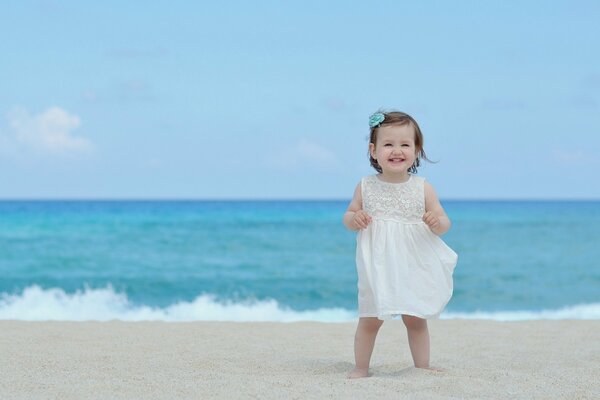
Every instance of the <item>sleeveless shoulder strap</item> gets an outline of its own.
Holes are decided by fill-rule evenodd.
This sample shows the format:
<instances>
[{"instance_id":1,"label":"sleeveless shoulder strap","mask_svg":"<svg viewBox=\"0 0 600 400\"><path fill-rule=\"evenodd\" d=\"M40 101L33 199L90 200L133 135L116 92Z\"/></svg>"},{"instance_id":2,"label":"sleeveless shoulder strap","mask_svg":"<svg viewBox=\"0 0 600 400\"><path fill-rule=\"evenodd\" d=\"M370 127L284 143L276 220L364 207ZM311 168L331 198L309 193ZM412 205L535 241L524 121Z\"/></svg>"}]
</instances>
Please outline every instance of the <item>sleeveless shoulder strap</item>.
<instances>
[{"instance_id":1,"label":"sleeveless shoulder strap","mask_svg":"<svg viewBox=\"0 0 600 400\"><path fill-rule=\"evenodd\" d=\"M366 187L365 182L367 178L368 177L362 177L360 182L361 188L361 199L363 204L362 207L364 208L365 191Z\"/></svg>"},{"instance_id":2,"label":"sleeveless shoulder strap","mask_svg":"<svg viewBox=\"0 0 600 400\"><path fill-rule=\"evenodd\" d=\"M421 196L422 200L422 205L424 211L425 208L425 191L424 189L425 177L417 176L413 176L413 179L416 179L417 186Z\"/></svg>"}]
</instances>

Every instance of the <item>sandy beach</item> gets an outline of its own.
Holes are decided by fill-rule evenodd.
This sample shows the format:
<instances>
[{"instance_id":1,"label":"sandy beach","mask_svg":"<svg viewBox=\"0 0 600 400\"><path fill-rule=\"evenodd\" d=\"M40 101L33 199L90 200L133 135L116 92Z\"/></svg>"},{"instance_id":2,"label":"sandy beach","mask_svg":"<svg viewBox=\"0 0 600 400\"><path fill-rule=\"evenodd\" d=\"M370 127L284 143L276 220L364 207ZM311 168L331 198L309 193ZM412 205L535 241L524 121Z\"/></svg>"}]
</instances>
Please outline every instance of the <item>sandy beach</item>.
<instances>
[{"instance_id":1,"label":"sandy beach","mask_svg":"<svg viewBox=\"0 0 600 400\"><path fill-rule=\"evenodd\" d=\"M216 322L173 323L157 322L40 322L0 321L0 399L91 399L256 398L260 399L353 398L377 399L406 398L440 399L455 398L534 399L585 399L600 398L600 321L556 321L500 322L472 320L434 320L429 322L432 346L432 365L444 368L444 373L413 369L403 324L398 321L387 321L380 332L372 360L371 377L357 380L346 380L346 373L353 368L353 347L354 323L332 324L310 322L294 323L250 323Z\"/></svg>"}]
</instances>

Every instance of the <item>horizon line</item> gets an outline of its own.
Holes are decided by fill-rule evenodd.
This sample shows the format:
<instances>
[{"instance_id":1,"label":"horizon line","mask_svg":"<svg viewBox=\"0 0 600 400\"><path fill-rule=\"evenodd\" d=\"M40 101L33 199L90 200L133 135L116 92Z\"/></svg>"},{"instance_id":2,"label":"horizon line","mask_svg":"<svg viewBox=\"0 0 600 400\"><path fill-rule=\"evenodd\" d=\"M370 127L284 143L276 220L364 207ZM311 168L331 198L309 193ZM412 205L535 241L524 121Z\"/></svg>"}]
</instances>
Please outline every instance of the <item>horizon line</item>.
<instances>
[{"instance_id":1,"label":"horizon line","mask_svg":"<svg viewBox=\"0 0 600 400\"><path fill-rule=\"evenodd\" d=\"M298 202L302 201L307 202L336 202L345 201L349 202L351 198L283 198L223 198L179 197L74 197L33 197L29 198L25 197L5 198L0 197L0 202L52 202L69 201L76 202L81 201L116 202L120 201L133 202L158 202L162 201L167 202L171 201L194 202ZM591 202L600 201L600 198L587 197L573 198L530 198L526 197L522 198L514 198L510 197L504 198L483 197L479 198L473 197L469 198L453 197L451 198L441 198L440 201L463 202L509 202L513 201L532 202L551 202L555 201L566 202L579 202L586 201Z\"/></svg>"}]
</instances>

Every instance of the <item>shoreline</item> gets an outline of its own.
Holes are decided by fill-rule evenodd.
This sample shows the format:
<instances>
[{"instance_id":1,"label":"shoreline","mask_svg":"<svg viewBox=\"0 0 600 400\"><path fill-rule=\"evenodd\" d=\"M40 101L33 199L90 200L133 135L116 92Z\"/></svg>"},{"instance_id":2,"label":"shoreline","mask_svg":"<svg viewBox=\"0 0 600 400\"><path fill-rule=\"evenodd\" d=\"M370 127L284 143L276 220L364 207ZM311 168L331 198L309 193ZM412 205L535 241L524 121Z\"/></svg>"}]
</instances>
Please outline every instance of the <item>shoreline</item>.
<instances>
[{"instance_id":1,"label":"shoreline","mask_svg":"<svg viewBox=\"0 0 600 400\"><path fill-rule=\"evenodd\" d=\"M504 322L484 320L429 320L431 343L431 365L443 368L443 372L419 370L413 367L404 326L401 321L386 321L378 336L371 363L371 378L348 380L345 375L353 368L353 341L356 323L289 322L110 322L0 321L0 398L117 399L158 398L353 398L382 399L403 396L432 399L451 398L558 398L583 399L600 397L600 386L597 382L600 360L600 320L545 320Z\"/></svg>"}]
</instances>

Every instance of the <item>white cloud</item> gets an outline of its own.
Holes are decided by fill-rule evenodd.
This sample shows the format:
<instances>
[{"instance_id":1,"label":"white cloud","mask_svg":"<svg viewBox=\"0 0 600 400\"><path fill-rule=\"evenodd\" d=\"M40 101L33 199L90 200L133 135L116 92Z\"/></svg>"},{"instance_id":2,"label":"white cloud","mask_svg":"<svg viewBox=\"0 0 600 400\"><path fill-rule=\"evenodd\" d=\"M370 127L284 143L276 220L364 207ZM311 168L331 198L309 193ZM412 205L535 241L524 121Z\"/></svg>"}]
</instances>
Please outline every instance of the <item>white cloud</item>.
<instances>
[{"instance_id":1,"label":"white cloud","mask_svg":"<svg viewBox=\"0 0 600 400\"><path fill-rule=\"evenodd\" d=\"M326 164L334 164L337 162L337 158L331 151L324 147L314 142L309 141L305 139L301 139L296 146L296 152L299 157L304 159Z\"/></svg>"},{"instance_id":2,"label":"white cloud","mask_svg":"<svg viewBox=\"0 0 600 400\"><path fill-rule=\"evenodd\" d=\"M99 100L99 96L97 92L93 90L87 89L88 90L84 90L81 95L84 100L90 102L95 102Z\"/></svg>"},{"instance_id":3,"label":"white cloud","mask_svg":"<svg viewBox=\"0 0 600 400\"><path fill-rule=\"evenodd\" d=\"M47 153L69 153L86 151L92 149L92 143L88 140L84 138L75 136L71 133L81 125L80 118L58 107L51 107L40 113L32 116L28 111L22 108L14 108L8 113L9 131L9 136L3 140L9 140L15 142L19 147Z\"/></svg>"},{"instance_id":4,"label":"white cloud","mask_svg":"<svg viewBox=\"0 0 600 400\"><path fill-rule=\"evenodd\" d=\"M340 163L338 158L333 152L317 142L301 138L293 145L288 148L275 151L269 159L269 163L280 168L295 168L299 166L320 167L330 168L339 166Z\"/></svg>"},{"instance_id":5,"label":"white cloud","mask_svg":"<svg viewBox=\"0 0 600 400\"><path fill-rule=\"evenodd\" d=\"M569 151L564 151L554 150L552 155L552 159L559 162L574 165L584 165L596 163L598 161L596 157L579 150Z\"/></svg>"}]
</instances>

